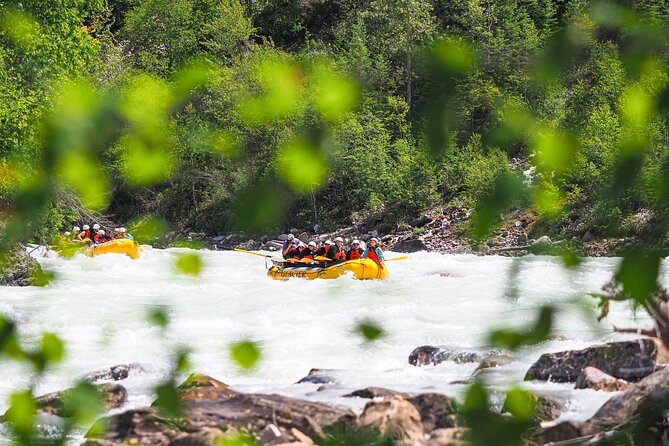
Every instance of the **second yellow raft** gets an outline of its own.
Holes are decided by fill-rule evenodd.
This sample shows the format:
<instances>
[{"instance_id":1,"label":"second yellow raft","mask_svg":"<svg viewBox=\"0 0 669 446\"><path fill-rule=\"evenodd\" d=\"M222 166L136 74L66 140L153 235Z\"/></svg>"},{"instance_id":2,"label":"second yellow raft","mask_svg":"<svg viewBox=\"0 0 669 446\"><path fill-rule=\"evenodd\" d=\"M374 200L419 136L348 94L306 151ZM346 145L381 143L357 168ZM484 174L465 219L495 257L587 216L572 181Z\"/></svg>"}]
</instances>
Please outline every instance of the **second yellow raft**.
<instances>
[{"instance_id":1,"label":"second yellow raft","mask_svg":"<svg viewBox=\"0 0 669 446\"><path fill-rule=\"evenodd\" d=\"M356 279L369 279L384 280L389 277L388 269L384 266L381 268L372 259L360 259L347 261L323 267L321 266L298 264L290 264L286 263L276 264L268 269L268 275L276 280L287 280L293 277L297 278L316 279L334 279L351 272Z\"/></svg>"},{"instance_id":2,"label":"second yellow raft","mask_svg":"<svg viewBox=\"0 0 669 446\"><path fill-rule=\"evenodd\" d=\"M124 238L122 239L117 239L104 243L92 246L87 251L88 254L93 256L102 254L115 253L125 254L134 259L138 259L141 254L141 249L138 244L138 243L130 239Z\"/></svg>"}]
</instances>

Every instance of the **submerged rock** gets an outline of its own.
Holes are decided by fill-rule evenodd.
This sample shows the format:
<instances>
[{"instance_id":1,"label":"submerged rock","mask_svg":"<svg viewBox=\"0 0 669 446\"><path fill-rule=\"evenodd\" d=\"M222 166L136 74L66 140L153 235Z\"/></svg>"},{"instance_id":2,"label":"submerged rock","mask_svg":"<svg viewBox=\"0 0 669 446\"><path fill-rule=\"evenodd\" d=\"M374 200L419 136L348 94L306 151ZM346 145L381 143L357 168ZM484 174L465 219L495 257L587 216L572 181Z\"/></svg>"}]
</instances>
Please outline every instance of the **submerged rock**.
<instances>
[{"instance_id":1,"label":"submerged rock","mask_svg":"<svg viewBox=\"0 0 669 446\"><path fill-rule=\"evenodd\" d=\"M84 379L92 382L106 380L111 380L118 381L126 379L131 374L144 372L144 370L140 364L132 363L128 364L117 365L107 368L96 370L86 375Z\"/></svg>"},{"instance_id":2,"label":"submerged rock","mask_svg":"<svg viewBox=\"0 0 669 446\"><path fill-rule=\"evenodd\" d=\"M228 385L216 379L204 374L198 373L191 373L186 379L185 381L178 386L178 390L183 390L197 388L215 388L228 389Z\"/></svg>"},{"instance_id":3,"label":"submerged rock","mask_svg":"<svg viewBox=\"0 0 669 446\"><path fill-rule=\"evenodd\" d=\"M609 392L613 392L627 389L631 385L623 380L613 377L594 367L586 367L580 374L576 380L575 387L577 389L591 389Z\"/></svg>"},{"instance_id":4,"label":"submerged rock","mask_svg":"<svg viewBox=\"0 0 669 446\"><path fill-rule=\"evenodd\" d=\"M409 364L416 366L435 365L445 361L451 361L457 363L471 363L481 361L486 355L480 352L471 350L452 350L445 347L438 347L426 345L418 347L411 352L408 359Z\"/></svg>"},{"instance_id":5,"label":"submerged rock","mask_svg":"<svg viewBox=\"0 0 669 446\"><path fill-rule=\"evenodd\" d=\"M615 377L630 380L637 380L654 372L657 363L666 361L666 353L658 341L651 339L639 339L633 341L617 342L594 346L581 350L543 354L530 368L525 376L525 380L537 380L559 382L575 382L582 371L589 366L595 367Z\"/></svg>"},{"instance_id":6,"label":"submerged rock","mask_svg":"<svg viewBox=\"0 0 669 446\"><path fill-rule=\"evenodd\" d=\"M357 390L342 396L345 397L357 397L366 399L383 398L405 397L406 395L402 393L389 389L378 387L369 387Z\"/></svg>"},{"instance_id":7,"label":"submerged rock","mask_svg":"<svg viewBox=\"0 0 669 446\"><path fill-rule=\"evenodd\" d=\"M319 384L334 384L338 381L330 374L335 371L331 369L326 369L312 368L305 377L301 378L296 384L308 383Z\"/></svg>"},{"instance_id":8,"label":"submerged rock","mask_svg":"<svg viewBox=\"0 0 669 446\"><path fill-rule=\"evenodd\" d=\"M72 416L68 412L69 401L72 397L73 388L67 390L46 394L37 398L38 411L44 413L64 417ZM114 409L120 407L127 399L127 391L124 386L114 383L105 383L96 386L102 398L106 410Z\"/></svg>"}]
</instances>

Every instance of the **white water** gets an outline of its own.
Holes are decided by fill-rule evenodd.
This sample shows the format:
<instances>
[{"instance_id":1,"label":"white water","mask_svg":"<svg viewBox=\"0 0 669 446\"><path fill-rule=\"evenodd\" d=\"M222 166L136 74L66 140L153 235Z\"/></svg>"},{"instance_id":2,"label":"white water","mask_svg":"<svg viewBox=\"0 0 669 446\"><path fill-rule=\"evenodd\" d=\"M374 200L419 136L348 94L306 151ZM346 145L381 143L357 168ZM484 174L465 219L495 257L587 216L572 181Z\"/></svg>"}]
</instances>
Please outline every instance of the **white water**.
<instances>
[{"instance_id":1,"label":"white water","mask_svg":"<svg viewBox=\"0 0 669 446\"><path fill-rule=\"evenodd\" d=\"M525 372L542 352L581 348L594 343L626 338L611 333L611 325L645 325L648 321L641 316L636 320L627 304L613 305L610 317L600 324L596 322L593 298L586 297L610 279L618 259L588 259L578 271L567 272L556 258L530 256L515 260L520 263L517 300L508 297L508 274L513 258L417 253L407 260L388 263L392 279L382 282L348 279L276 282L266 276L263 258L232 252L200 251L205 267L197 279L177 274L173 268L176 254L184 250L147 250L137 262L119 254L90 258L80 255L71 260L39 259L45 269L55 272L57 279L45 288L0 288L0 312L18 321L21 333L29 342L45 331L55 332L67 342L67 358L36 385L38 394L64 389L90 371L118 364L139 363L147 370L123 381L131 396L123 409L149 405L153 398L151 388L167 376L173 351L184 345L192 349L192 369L212 376L242 391L272 393L361 407L365 401L340 397L350 391L368 386L380 386L408 392L438 392L461 398L465 385L448 383L469 378L477 365L448 362L416 369L406 361L413 348L426 344L485 350L485 336L490 327L525 326L535 319L537 306L549 303L561 308L556 331L565 337L518 353L518 360L484 375L496 390L502 391L516 384L543 393L568 398L567 410L560 419L586 419L612 394L587 390L573 390L573 384L521 383ZM229 343L248 338L259 341L264 354L255 373L241 373L228 356ZM3 361L0 382L0 410L6 410L9 392L28 386L31 378L26 370ZM341 383L318 392L318 384L294 384L313 367L339 370L333 373ZM388 337L369 345L352 331L358 319L372 318L388 332ZM168 307L172 322L164 332L147 321L147 315L154 306ZM449 278L434 274L447 270Z\"/></svg>"}]
</instances>

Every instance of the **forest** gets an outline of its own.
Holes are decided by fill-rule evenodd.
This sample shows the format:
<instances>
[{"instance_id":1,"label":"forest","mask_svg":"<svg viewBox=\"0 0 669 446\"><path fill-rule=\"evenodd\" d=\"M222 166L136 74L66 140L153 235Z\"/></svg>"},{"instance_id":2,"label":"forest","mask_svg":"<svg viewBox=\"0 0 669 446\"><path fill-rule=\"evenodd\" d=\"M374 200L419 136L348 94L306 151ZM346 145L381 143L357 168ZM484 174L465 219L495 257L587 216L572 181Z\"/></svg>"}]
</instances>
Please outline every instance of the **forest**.
<instances>
[{"instance_id":1,"label":"forest","mask_svg":"<svg viewBox=\"0 0 669 446\"><path fill-rule=\"evenodd\" d=\"M663 115L668 101L665 32L669 9L664 2L597 3L578 1L371 0L367 2L311 0L254 1L220 0L87 0L46 2L33 0L2 2L0 85L0 198L4 211L26 216L17 230L25 239L46 240L70 226L88 208L124 223L155 216L175 227L188 227L211 234L242 230L250 234L288 228L334 228L364 221L390 231L427 211L454 204L477 209L472 225L475 234L483 238L506 210L521 209L541 215L540 231L568 235L588 230L602 237L642 233L662 238L665 232L666 206L667 125ZM634 217L642 212L651 222L640 229Z\"/></svg>"}]
</instances>

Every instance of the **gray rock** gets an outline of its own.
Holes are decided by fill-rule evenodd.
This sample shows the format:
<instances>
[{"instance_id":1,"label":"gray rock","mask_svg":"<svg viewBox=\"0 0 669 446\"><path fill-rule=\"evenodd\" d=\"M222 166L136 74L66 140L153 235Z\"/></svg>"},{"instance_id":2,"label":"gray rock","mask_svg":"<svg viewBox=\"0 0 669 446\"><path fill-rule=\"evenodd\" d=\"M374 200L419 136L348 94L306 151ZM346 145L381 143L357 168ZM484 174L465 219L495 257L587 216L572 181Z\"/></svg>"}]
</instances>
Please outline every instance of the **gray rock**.
<instances>
[{"instance_id":1,"label":"gray rock","mask_svg":"<svg viewBox=\"0 0 669 446\"><path fill-rule=\"evenodd\" d=\"M456 408L457 404L454 399L442 394L434 393L424 393L408 398L408 401L412 403L419 411L425 431L428 433L436 429L447 428L451 428L457 426L457 412Z\"/></svg>"},{"instance_id":2,"label":"gray rock","mask_svg":"<svg viewBox=\"0 0 669 446\"><path fill-rule=\"evenodd\" d=\"M575 389L591 389L609 392L613 392L627 389L631 385L623 380L614 377L594 367L585 367L576 380L575 385Z\"/></svg>"},{"instance_id":3,"label":"gray rock","mask_svg":"<svg viewBox=\"0 0 669 446\"><path fill-rule=\"evenodd\" d=\"M38 262L29 255L25 248L21 244L13 247L7 256L6 261L0 263L0 285L5 286L27 286L34 285L34 279L35 275L42 271Z\"/></svg>"},{"instance_id":4,"label":"gray rock","mask_svg":"<svg viewBox=\"0 0 669 446\"><path fill-rule=\"evenodd\" d=\"M334 384L338 382L331 374L336 370L330 369L326 369L312 368L308 373L308 375L300 379L296 384L306 383L321 384Z\"/></svg>"},{"instance_id":5,"label":"gray rock","mask_svg":"<svg viewBox=\"0 0 669 446\"><path fill-rule=\"evenodd\" d=\"M38 411L44 413L63 417L67 417L71 416L70 400L72 396L73 389L67 389L67 390L46 394L37 398ZM122 385L114 383L105 383L96 386L102 398L106 410L112 409L120 407L127 399L127 390Z\"/></svg>"},{"instance_id":6,"label":"gray rock","mask_svg":"<svg viewBox=\"0 0 669 446\"><path fill-rule=\"evenodd\" d=\"M389 398L381 401L374 401L367 404L358 421L359 427L375 427L383 434L388 435L400 441L411 444L424 444L425 438L423 426L420 414L414 405L404 399L398 398Z\"/></svg>"},{"instance_id":7,"label":"gray rock","mask_svg":"<svg viewBox=\"0 0 669 446\"><path fill-rule=\"evenodd\" d=\"M656 370L657 362L665 362L666 354L658 341L651 339L639 339L632 341L618 342L599 345L580 350L544 354L529 368L524 380L537 380L559 382L575 382L582 370L589 366L595 367L617 378L630 380L630 377L640 379Z\"/></svg>"},{"instance_id":8,"label":"gray rock","mask_svg":"<svg viewBox=\"0 0 669 446\"><path fill-rule=\"evenodd\" d=\"M416 219L415 219L411 222L411 226L419 228L419 227L423 227L428 224L432 222L432 219L428 216L424 215L420 217Z\"/></svg>"},{"instance_id":9,"label":"gray rock","mask_svg":"<svg viewBox=\"0 0 669 446\"><path fill-rule=\"evenodd\" d=\"M392 247L392 251L402 253L413 253L421 251L427 251L428 249L424 242L418 239L411 240L401 241Z\"/></svg>"},{"instance_id":10,"label":"gray rock","mask_svg":"<svg viewBox=\"0 0 669 446\"><path fill-rule=\"evenodd\" d=\"M581 241L588 243L593 241L594 240L594 236L590 231L586 231L581 238Z\"/></svg>"},{"instance_id":11,"label":"gray rock","mask_svg":"<svg viewBox=\"0 0 669 446\"><path fill-rule=\"evenodd\" d=\"M411 352L408 359L409 363L414 366L435 365L445 361L451 361L457 363L469 363L481 361L486 355L480 352L472 350L453 350L443 347L428 346L424 346L418 347Z\"/></svg>"},{"instance_id":12,"label":"gray rock","mask_svg":"<svg viewBox=\"0 0 669 446\"><path fill-rule=\"evenodd\" d=\"M92 382L106 380L111 380L118 381L126 379L131 374L144 372L144 369L137 363L117 365L108 368L96 370L86 375L84 379Z\"/></svg>"},{"instance_id":13,"label":"gray rock","mask_svg":"<svg viewBox=\"0 0 669 446\"><path fill-rule=\"evenodd\" d=\"M552 243L551 239L547 236L544 235L535 240L530 243L533 246L544 246L551 245Z\"/></svg>"},{"instance_id":14,"label":"gray rock","mask_svg":"<svg viewBox=\"0 0 669 446\"><path fill-rule=\"evenodd\" d=\"M288 238L288 234L284 233L277 236L277 240L281 241L282 242L286 241Z\"/></svg>"},{"instance_id":15,"label":"gray rock","mask_svg":"<svg viewBox=\"0 0 669 446\"><path fill-rule=\"evenodd\" d=\"M389 389L378 387L369 387L357 390L342 396L345 397L357 397L367 399L397 397L405 397L406 395L400 392Z\"/></svg>"}]
</instances>

